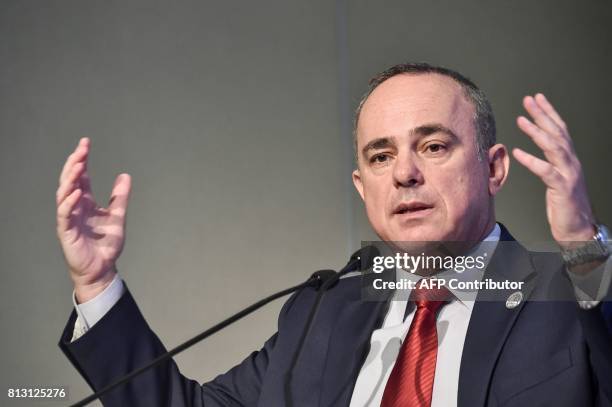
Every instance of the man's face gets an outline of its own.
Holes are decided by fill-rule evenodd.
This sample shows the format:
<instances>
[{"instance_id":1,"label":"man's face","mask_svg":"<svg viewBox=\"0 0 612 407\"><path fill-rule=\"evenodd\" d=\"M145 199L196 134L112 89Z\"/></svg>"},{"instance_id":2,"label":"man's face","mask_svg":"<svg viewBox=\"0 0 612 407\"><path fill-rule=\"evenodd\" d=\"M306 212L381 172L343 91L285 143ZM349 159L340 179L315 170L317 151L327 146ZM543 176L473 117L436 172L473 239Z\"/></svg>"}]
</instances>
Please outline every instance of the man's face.
<instances>
[{"instance_id":1,"label":"man's face","mask_svg":"<svg viewBox=\"0 0 612 407\"><path fill-rule=\"evenodd\" d=\"M386 241L479 241L492 223L492 197L489 193L489 159L478 160L475 140L474 107L466 97L460 85L450 78L436 74L400 74L385 81L374 90L362 107L357 129L358 169L353 172L353 181L364 202L370 223L380 238Z\"/></svg>"}]
</instances>

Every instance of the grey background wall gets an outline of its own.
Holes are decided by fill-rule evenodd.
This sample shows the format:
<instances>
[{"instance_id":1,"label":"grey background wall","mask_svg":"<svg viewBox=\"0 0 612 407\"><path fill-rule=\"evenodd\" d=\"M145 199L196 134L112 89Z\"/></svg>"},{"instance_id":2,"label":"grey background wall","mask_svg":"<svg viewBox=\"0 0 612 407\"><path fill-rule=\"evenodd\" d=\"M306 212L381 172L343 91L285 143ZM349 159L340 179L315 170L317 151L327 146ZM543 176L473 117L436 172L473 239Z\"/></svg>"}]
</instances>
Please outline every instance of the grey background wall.
<instances>
[{"instance_id":1,"label":"grey background wall","mask_svg":"<svg viewBox=\"0 0 612 407\"><path fill-rule=\"evenodd\" d=\"M61 166L81 135L93 139L90 167L96 199L106 203L115 175L127 171L133 178L126 245L118 267L148 320L167 346L172 346L266 294L304 279L314 269L340 266L361 240L373 237L349 177L352 167L351 114L370 76L389 65L408 60L425 60L453 67L473 78L488 94L497 113L500 142L535 150L513 124L524 93L542 91L549 94L569 123L584 167L596 211L603 222L612 223L608 157L612 144L607 122L610 110L612 54L609 41L612 6L609 2L547 1L488 2L332 1L293 2L266 0L258 2L66 1L3 1L0 5L0 215L0 313L2 333L0 380L3 405L30 405L31 401L7 401L6 390L10 386L67 385L73 401L87 394L89 389L55 344L71 309L71 288L55 233L55 191ZM177 360L184 374L204 382L237 363L273 333L281 300L182 355ZM543 190L539 181L513 162L509 183L498 200L498 216L520 239L547 240ZM42 401L37 405L62 405Z\"/></svg>"}]
</instances>

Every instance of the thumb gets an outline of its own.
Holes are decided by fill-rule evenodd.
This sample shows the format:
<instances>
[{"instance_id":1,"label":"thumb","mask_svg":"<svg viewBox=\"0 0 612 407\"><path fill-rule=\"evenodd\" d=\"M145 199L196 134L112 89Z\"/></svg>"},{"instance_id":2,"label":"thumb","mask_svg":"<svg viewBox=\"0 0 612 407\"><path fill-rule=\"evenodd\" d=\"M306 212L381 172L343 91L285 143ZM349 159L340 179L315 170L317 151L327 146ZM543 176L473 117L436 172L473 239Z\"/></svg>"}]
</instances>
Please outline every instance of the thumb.
<instances>
[{"instance_id":1,"label":"thumb","mask_svg":"<svg viewBox=\"0 0 612 407\"><path fill-rule=\"evenodd\" d=\"M117 216L124 217L127 210L127 206L131 189L131 175L124 173L117 176L112 190L108 208L110 212Z\"/></svg>"}]
</instances>

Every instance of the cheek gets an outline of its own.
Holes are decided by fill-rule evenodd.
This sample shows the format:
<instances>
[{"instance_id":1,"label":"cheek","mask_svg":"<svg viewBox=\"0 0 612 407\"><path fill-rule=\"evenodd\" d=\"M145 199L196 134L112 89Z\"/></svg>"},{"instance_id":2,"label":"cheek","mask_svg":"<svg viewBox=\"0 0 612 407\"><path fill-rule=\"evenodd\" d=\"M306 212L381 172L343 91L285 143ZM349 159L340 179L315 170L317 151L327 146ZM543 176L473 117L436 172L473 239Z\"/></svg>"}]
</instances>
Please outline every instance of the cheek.
<instances>
[{"instance_id":1,"label":"cheek","mask_svg":"<svg viewBox=\"0 0 612 407\"><path fill-rule=\"evenodd\" d=\"M384 191L380 188L373 188L365 191L365 200L366 208L371 216L373 215L377 216L384 212Z\"/></svg>"},{"instance_id":2,"label":"cheek","mask_svg":"<svg viewBox=\"0 0 612 407\"><path fill-rule=\"evenodd\" d=\"M384 219L386 211L385 210L386 206L387 190L383 182L375 180L371 180L364 189L364 200L368 217L372 223L381 223Z\"/></svg>"},{"instance_id":3,"label":"cheek","mask_svg":"<svg viewBox=\"0 0 612 407\"><path fill-rule=\"evenodd\" d=\"M472 210L478 210L477 208L481 206L483 201L486 201L487 188L487 184L480 173L473 173L468 175L467 172L463 172L461 176L454 177L451 182L446 182L444 190L439 190L444 202L448 216L455 220L463 218Z\"/></svg>"}]
</instances>

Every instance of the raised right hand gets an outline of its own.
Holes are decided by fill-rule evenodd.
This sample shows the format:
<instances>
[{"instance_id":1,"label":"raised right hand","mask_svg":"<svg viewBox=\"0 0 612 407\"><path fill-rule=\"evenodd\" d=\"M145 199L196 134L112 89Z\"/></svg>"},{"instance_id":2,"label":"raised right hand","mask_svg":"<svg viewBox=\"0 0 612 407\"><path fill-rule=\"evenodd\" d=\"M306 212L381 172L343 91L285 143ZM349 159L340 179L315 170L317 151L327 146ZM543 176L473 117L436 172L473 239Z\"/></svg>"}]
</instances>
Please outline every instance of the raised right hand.
<instances>
[{"instance_id":1,"label":"raised right hand","mask_svg":"<svg viewBox=\"0 0 612 407\"><path fill-rule=\"evenodd\" d=\"M74 284L77 301L81 303L90 300L108 286L116 273L115 264L124 246L127 207L131 186L131 177L127 174L121 174L116 178L107 209L98 206L94 199L91 189L89 176L87 172L87 161L90 145L89 138L82 138L75 150L67 159L60 176L56 197L57 211L57 234Z\"/></svg>"}]
</instances>

